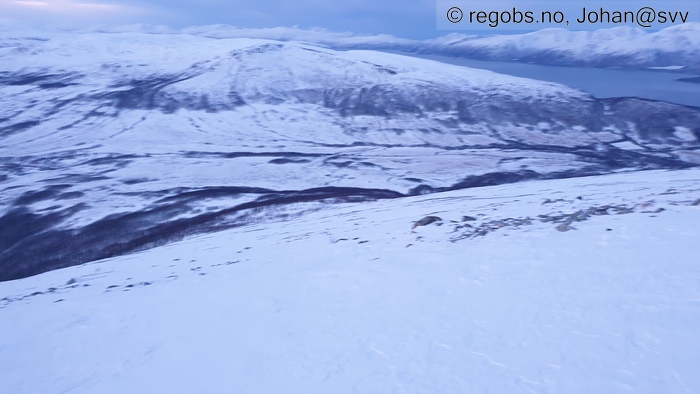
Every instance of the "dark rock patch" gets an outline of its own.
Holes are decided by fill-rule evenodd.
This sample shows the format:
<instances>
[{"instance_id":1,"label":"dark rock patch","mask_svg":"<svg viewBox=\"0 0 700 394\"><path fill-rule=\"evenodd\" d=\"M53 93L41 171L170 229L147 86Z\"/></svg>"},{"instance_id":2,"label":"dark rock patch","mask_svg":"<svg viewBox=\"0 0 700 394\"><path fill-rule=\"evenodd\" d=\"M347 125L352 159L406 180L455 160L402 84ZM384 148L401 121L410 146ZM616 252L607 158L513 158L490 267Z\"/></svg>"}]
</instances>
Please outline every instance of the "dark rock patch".
<instances>
[{"instance_id":1,"label":"dark rock patch","mask_svg":"<svg viewBox=\"0 0 700 394\"><path fill-rule=\"evenodd\" d=\"M439 217L435 216L427 216L413 223L413 225L411 229L413 230L417 227L421 226L425 226L434 223L438 223L442 221L443 220Z\"/></svg>"}]
</instances>

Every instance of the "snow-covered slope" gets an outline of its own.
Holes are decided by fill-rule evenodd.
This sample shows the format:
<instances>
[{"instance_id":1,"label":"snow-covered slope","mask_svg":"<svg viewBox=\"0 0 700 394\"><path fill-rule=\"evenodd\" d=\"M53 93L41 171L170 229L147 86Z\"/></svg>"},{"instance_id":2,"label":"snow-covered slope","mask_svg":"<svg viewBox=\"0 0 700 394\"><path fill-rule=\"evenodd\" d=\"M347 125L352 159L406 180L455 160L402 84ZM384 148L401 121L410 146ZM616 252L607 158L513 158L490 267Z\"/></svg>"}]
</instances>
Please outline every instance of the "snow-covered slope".
<instances>
[{"instance_id":1,"label":"snow-covered slope","mask_svg":"<svg viewBox=\"0 0 700 394\"><path fill-rule=\"evenodd\" d=\"M0 263L0 281L147 248L192 234L213 231L245 223L252 211L299 201L325 201L387 198L529 179L566 177L650 168L685 168L699 163L700 109L637 99L598 99L565 86L373 51L336 51L299 43L254 39L215 39L185 34L101 33L28 34L0 34Z\"/></svg>"},{"instance_id":2,"label":"snow-covered slope","mask_svg":"<svg viewBox=\"0 0 700 394\"><path fill-rule=\"evenodd\" d=\"M669 67L700 73L700 22L689 22L649 33L642 28L620 27L587 31L575 31L564 29L545 29L525 34L493 35L489 36L454 33L438 38L419 41L399 38L387 35L365 36L314 29L307 30L292 28L249 29L223 25L199 26L176 30L158 26L133 25L129 26L105 26L94 30L102 32L144 32L152 34L166 34L179 33L214 38L257 38L311 43L337 49L360 49L387 50L491 60L497 60L556 65L642 69L657 67Z\"/></svg>"},{"instance_id":3,"label":"snow-covered slope","mask_svg":"<svg viewBox=\"0 0 700 394\"><path fill-rule=\"evenodd\" d=\"M676 66L681 69L698 72L700 67L700 23L687 23L682 25L672 26L657 32L647 32L640 28L622 27L589 31L573 31L562 29L547 29L520 35L507 35L480 37L452 34L433 41L423 51L431 53L472 58L576 66L637 68Z\"/></svg>"},{"instance_id":4,"label":"snow-covered slope","mask_svg":"<svg viewBox=\"0 0 700 394\"><path fill-rule=\"evenodd\" d=\"M327 206L312 203L287 206L286 214L307 213L284 221L270 210L249 226L202 236L131 255L86 264L0 284L0 393L122 393L126 392L211 393L549 393L700 393L700 286L700 268L697 250L700 192L699 170L643 172L561 180L534 181L383 201ZM411 230L411 223L426 215L438 215L443 221Z\"/></svg>"}]
</instances>

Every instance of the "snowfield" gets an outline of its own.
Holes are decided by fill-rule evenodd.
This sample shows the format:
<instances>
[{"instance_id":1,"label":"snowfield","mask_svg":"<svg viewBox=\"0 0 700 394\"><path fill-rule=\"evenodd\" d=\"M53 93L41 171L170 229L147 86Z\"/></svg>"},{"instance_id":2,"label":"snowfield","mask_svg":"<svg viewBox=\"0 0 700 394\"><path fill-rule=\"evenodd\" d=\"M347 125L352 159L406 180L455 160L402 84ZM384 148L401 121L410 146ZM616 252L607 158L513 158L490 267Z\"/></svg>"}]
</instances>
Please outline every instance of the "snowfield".
<instances>
[{"instance_id":1,"label":"snowfield","mask_svg":"<svg viewBox=\"0 0 700 394\"><path fill-rule=\"evenodd\" d=\"M534 181L370 202L328 205L315 202L285 206L286 212L261 212L256 221L245 226L191 238L137 253L63 269L0 284L0 393L283 393L700 393L700 260L696 244L700 233L700 169L668 171L646 171L580 178ZM441 216L442 222L410 230L411 223L427 215Z\"/></svg>"}]
</instances>

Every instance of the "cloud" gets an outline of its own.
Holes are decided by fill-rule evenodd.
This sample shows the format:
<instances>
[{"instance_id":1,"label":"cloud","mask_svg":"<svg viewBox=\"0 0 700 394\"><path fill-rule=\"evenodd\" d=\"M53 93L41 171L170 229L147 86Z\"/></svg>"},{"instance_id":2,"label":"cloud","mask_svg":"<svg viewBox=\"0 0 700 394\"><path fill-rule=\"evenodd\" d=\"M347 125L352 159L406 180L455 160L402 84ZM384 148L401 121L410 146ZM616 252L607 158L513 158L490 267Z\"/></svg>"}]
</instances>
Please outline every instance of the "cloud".
<instances>
[{"instance_id":1,"label":"cloud","mask_svg":"<svg viewBox=\"0 0 700 394\"><path fill-rule=\"evenodd\" d=\"M0 0L0 11L4 18L17 20L34 24L40 24L85 26L97 23L122 23L137 19L147 19L155 16L156 10L147 7L115 1L116 2L107 2L84 0L80 1L72 0Z\"/></svg>"},{"instance_id":2,"label":"cloud","mask_svg":"<svg viewBox=\"0 0 700 394\"><path fill-rule=\"evenodd\" d=\"M97 13L118 12L127 13L133 11L132 7L123 5L106 3L82 2L67 0L13 0L11 1L4 1L1 3L4 8L17 11L21 11L44 12L56 14L74 15L77 13Z\"/></svg>"},{"instance_id":3,"label":"cloud","mask_svg":"<svg viewBox=\"0 0 700 394\"><path fill-rule=\"evenodd\" d=\"M356 33L377 34L385 33L410 38L427 38L435 35L435 0L300 0L296 1L282 0L98 0L0 0L0 13L6 18L23 20L39 24L70 25L81 28L96 24L161 24L176 28L201 25L225 24L249 28L265 28L281 26L309 28L320 27L335 31L351 31Z\"/></svg>"}]
</instances>

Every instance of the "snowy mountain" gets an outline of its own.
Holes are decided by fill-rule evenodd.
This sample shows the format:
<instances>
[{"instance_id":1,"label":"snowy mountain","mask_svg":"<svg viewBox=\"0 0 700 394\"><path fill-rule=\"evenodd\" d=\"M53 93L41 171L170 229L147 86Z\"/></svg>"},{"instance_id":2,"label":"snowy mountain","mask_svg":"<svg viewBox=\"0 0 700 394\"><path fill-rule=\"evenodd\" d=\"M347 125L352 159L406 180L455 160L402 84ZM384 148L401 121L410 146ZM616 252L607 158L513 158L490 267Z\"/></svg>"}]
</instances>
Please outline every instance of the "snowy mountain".
<instances>
[{"instance_id":1,"label":"snowy mountain","mask_svg":"<svg viewBox=\"0 0 700 394\"><path fill-rule=\"evenodd\" d=\"M481 37L453 34L430 42L425 49L416 49L416 51L453 56L490 60L514 61L541 64L575 66L629 68L633 69L675 66L686 71L700 72L700 23L689 23L666 28L657 32L647 32L640 28L620 27L590 31L573 31L562 29L547 29L520 35L504 35Z\"/></svg>"},{"instance_id":2,"label":"snowy mountain","mask_svg":"<svg viewBox=\"0 0 700 394\"><path fill-rule=\"evenodd\" d=\"M689 22L653 32L631 27L620 27L587 31L575 31L564 29L545 29L525 34L495 35L488 36L453 33L436 39L414 40L398 38L388 35L367 36L314 29L308 30L291 28L247 29L224 25L198 26L177 30L170 29L162 26L106 26L95 28L95 32L142 32L150 34L169 34L178 33L213 38L255 38L303 42L339 50L360 49L401 52L478 59L553 65L613 68L642 69L663 67L692 72L700 72L700 26L699 22Z\"/></svg>"},{"instance_id":3,"label":"snowy mountain","mask_svg":"<svg viewBox=\"0 0 700 394\"><path fill-rule=\"evenodd\" d=\"M262 211L302 201L331 202L391 198L531 179L547 179L610 173L624 170L688 168L699 164L700 108L629 98L599 100L583 92L565 86L375 51L338 51L302 43L257 39L210 38L189 34L148 34L133 33L0 33L0 191L0 280L12 279L156 246L194 234L221 230L257 220Z\"/></svg>"},{"instance_id":4,"label":"snowy mountain","mask_svg":"<svg viewBox=\"0 0 700 394\"><path fill-rule=\"evenodd\" d=\"M700 171L696 170L650 171L572 179L533 181L390 200L339 205L300 204L266 212L259 222L132 254L0 284L0 393L255 393L409 393L413 394L512 393L700 393L700 339L700 269L697 251L700 214ZM411 223L426 215L437 215L443 220L410 231ZM305 211L304 215L283 220L277 214Z\"/></svg>"}]
</instances>

